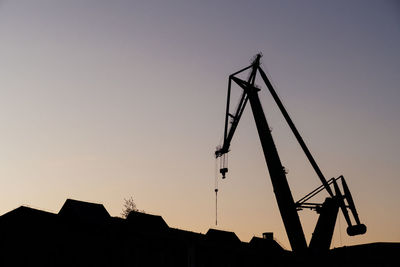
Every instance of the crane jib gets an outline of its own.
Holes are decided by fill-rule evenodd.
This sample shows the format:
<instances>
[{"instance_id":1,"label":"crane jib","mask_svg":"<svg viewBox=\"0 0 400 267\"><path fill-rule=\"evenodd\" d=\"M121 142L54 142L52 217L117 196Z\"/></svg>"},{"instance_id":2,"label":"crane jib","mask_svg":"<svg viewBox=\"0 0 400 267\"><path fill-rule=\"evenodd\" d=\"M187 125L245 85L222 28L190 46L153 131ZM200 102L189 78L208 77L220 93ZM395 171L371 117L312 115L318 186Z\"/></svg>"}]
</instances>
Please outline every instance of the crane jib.
<instances>
[{"instance_id":1,"label":"crane jib","mask_svg":"<svg viewBox=\"0 0 400 267\"><path fill-rule=\"evenodd\" d=\"M361 224L351 195L343 176L331 179L327 181L279 98L274 89L267 76L260 66L260 62L261 54L257 54L251 65L229 76L228 87L226 112L225 117L224 138L222 146L218 147L215 153L216 158L221 158L221 167L220 172L224 178L228 170L225 158L230 149L231 142L239 122L248 101L251 107L272 184L279 209L291 247L294 252L303 252L308 248L318 250L325 249L329 249L332 237L338 210L340 208L344 214L348 227L347 231L349 235L354 235L363 234L367 231L365 225ZM309 161L320 180L322 185L295 203L286 177L285 169L282 165L266 118L258 95L260 89L255 86L255 80L258 72L264 82ZM304 208L310 208L316 210L320 214L309 248L307 245L301 223L298 215L298 211ZM232 82L237 85L242 89L242 93L235 111L230 113L230 103L231 99ZM322 204L308 203L308 200L323 190L324 188L330 196ZM235 76L250 69L252 70L246 81ZM356 224L352 225L347 209L350 209ZM338 178L342 181L343 195L336 182ZM333 183L334 191L330 187Z\"/></svg>"}]
</instances>

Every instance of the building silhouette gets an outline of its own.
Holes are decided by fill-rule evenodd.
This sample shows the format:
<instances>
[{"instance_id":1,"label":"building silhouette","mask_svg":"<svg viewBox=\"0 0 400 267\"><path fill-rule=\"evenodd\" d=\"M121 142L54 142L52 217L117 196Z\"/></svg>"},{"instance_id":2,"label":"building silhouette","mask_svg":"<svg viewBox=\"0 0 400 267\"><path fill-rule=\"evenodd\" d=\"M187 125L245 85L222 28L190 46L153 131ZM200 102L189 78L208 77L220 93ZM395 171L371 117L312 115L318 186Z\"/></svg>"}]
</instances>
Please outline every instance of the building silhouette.
<instances>
[{"instance_id":1,"label":"building silhouette","mask_svg":"<svg viewBox=\"0 0 400 267\"><path fill-rule=\"evenodd\" d=\"M211 229L205 234L197 233L169 227L162 217L140 212L131 212L126 219L110 216L103 205L75 200L67 199L58 214L22 206L0 216L0 266L188 266L310 266L325 261L325 266L399 266L390 264L394 260L398 261L400 249L400 243L376 243L335 249L324 255L308 257L304 256L298 257L290 252L283 249L273 238L271 233L264 233L263 238L255 237L249 242L243 242L232 232Z\"/></svg>"}]
</instances>

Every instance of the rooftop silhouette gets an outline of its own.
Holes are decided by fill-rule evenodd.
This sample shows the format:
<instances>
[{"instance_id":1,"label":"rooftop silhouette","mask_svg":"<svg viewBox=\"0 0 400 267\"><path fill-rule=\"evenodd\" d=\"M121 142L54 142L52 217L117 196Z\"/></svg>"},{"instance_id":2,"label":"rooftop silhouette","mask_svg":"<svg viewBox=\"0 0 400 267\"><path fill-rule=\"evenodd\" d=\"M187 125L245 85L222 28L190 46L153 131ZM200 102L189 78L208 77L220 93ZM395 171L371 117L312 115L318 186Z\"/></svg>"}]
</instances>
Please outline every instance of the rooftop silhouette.
<instances>
[{"instance_id":1,"label":"rooftop silhouette","mask_svg":"<svg viewBox=\"0 0 400 267\"><path fill-rule=\"evenodd\" d=\"M140 212L131 212L126 219L111 216L102 204L91 203L68 198L57 214L23 206L17 208L5 214L0 217L0 247L2 254L0 261L0 266L30 266L38 264L42 266L261 266L265 265L272 266L296 266L300 263L305 263L303 259L296 258L290 251L286 251L272 238L272 234L268 233L264 234L263 238L253 237L249 243L241 241L234 232L211 229L205 234L197 233L169 227L161 216L153 215ZM400 249L400 243L375 243L349 247L345 247L332 250L323 257L329 257L331 264L344 263L364 263L368 266L372 263L387 263L396 258Z\"/></svg>"}]
</instances>

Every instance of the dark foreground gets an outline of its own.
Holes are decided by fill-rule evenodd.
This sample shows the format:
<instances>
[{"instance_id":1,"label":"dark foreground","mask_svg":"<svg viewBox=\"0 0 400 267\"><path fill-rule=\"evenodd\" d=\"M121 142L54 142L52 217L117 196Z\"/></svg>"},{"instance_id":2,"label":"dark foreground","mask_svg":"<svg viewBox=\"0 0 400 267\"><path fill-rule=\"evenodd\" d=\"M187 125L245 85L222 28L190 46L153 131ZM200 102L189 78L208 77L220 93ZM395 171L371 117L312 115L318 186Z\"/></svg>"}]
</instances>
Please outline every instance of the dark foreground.
<instances>
[{"instance_id":1,"label":"dark foreground","mask_svg":"<svg viewBox=\"0 0 400 267\"><path fill-rule=\"evenodd\" d=\"M241 242L235 233L211 229L206 234L202 234L171 228L166 223L161 217L138 212L131 213L127 219L111 217L103 205L68 199L63 206L58 214L51 213L23 206L9 212L0 217L0 266L337 266L399 266L400 250L400 243L375 243L334 249L322 255L294 255L289 251L284 250L278 243L268 236L264 238L254 237L249 243Z\"/></svg>"}]
</instances>

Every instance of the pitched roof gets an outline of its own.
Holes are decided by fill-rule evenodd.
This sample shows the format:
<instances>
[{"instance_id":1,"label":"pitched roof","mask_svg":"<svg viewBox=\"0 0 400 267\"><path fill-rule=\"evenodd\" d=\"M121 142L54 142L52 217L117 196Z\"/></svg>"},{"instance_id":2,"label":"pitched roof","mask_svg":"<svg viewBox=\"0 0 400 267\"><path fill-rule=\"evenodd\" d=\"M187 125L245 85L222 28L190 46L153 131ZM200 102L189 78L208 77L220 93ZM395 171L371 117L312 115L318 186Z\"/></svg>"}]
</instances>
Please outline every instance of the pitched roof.
<instances>
[{"instance_id":1,"label":"pitched roof","mask_svg":"<svg viewBox=\"0 0 400 267\"><path fill-rule=\"evenodd\" d=\"M214 229L209 229L207 233L206 234L207 239L213 242L228 244L232 245L236 245L241 243L240 239L238 238L234 232L225 231Z\"/></svg>"},{"instance_id":2,"label":"pitched roof","mask_svg":"<svg viewBox=\"0 0 400 267\"><path fill-rule=\"evenodd\" d=\"M249 243L251 247L252 247L256 249L262 249L266 251L275 252L281 252L284 250L276 241L272 239L268 239L256 237L253 237Z\"/></svg>"},{"instance_id":3,"label":"pitched roof","mask_svg":"<svg viewBox=\"0 0 400 267\"><path fill-rule=\"evenodd\" d=\"M20 222L25 221L33 222L36 221L52 219L56 217L56 214L24 206L21 206L1 216L0 217L2 221L16 221Z\"/></svg>"},{"instance_id":4,"label":"pitched roof","mask_svg":"<svg viewBox=\"0 0 400 267\"><path fill-rule=\"evenodd\" d=\"M67 199L66 201L60 210L58 214L63 217L93 222L104 222L111 218L109 214L102 204L92 203L81 201L71 199Z\"/></svg>"},{"instance_id":5,"label":"pitched roof","mask_svg":"<svg viewBox=\"0 0 400 267\"><path fill-rule=\"evenodd\" d=\"M168 229L169 227L162 217L160 216L143 213L134 211L135 212L130 212L127 218L127 222L135 228L139 230L157 231L164 230Z\"/></svg>"}]
</instances>

